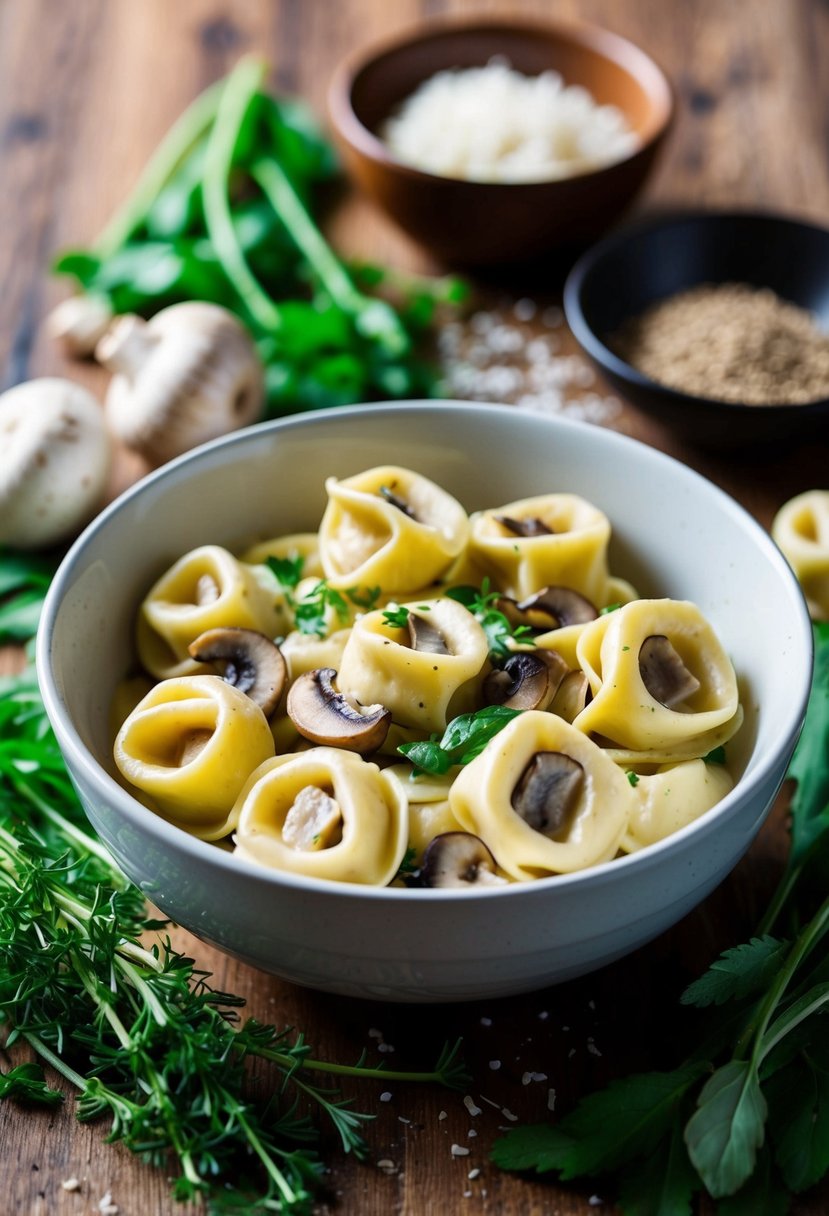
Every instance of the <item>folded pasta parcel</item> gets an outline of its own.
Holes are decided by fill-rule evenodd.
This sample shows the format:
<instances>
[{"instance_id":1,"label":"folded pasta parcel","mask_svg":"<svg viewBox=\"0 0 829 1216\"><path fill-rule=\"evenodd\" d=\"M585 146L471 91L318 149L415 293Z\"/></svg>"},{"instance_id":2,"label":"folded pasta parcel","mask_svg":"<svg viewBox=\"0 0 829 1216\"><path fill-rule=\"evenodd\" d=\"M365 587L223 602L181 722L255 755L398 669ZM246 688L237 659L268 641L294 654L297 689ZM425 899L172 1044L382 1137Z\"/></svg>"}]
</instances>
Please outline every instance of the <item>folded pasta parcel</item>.
<instances>
[{"instance_id":1,"label":"folded pasta parcel","mask_svg":"<svg viewBox=\"0 0 829 1216\"><path fill-rule=\"evenodd\" d=\"M695 739L708 739L715 729L736 720L739 706L737 679L732 665L710 623L693 603L668 599L639 600L601 616L585 628L577 644L578 660L590 683L592 699L575 719L574 725L586 733L594 733L620 747L645 751L663 748L681 755Z\"/></svg>"},{"instance_id":2,"label":"folded pasta parcel","mask_svg":"<svg viewBox=\"0 0 829 1216\"><path fill-rule=\"evenodd\" d=\"M775 517L771 531L772 536L791 566L804 592L812 618L816 620L829 620L829 490L810 490L796 496L782 506Z\"/></svg>"},{"instance_id":3,"label":"folded pasta parcel","mask_svg":"<svg viewBox=\"0 0 829 1216\"><path fill-rule=\"evenodd\" d=\"M274 754L274 741L265 715L254 701L218 676L183 676L162 681L149 692L128 717L114 741L114 760L123 777L150 798L164 818L206 840L216 840L228 835L234 825L233 810L237 797L251 773Z\"/></svg>"},{"instance_id":4,"label":"folded pasta parcel","mask_svg":"<svg viewBox=\"0 0 829 1216\"><path fill-rule=\"evenodd\" d=\"M468 516L459 502L429 479L399 466L381 466L341 481L329 476L325 484L329 500L320 528L320 556L327 580L332 587L344 590L357 584L366 587L381 586L386 594L422 589L440 577L465 548L468 535Z\"/></svg>"},{"instance_id":5,"label":"folded pasta parcel","mask_svg":"<svg viewBox=\"0 0 829 1216\"><path fill-rule=\"evenodd\" d=\"M450 809L463 828L482 839L503 871L518 882L582 869L613 858L627 828L633 805L633 792L623 770L583 733L557 716L543 711L526 711L509 723L456 777L449 794Z\"/></svg>"}]
</instances>

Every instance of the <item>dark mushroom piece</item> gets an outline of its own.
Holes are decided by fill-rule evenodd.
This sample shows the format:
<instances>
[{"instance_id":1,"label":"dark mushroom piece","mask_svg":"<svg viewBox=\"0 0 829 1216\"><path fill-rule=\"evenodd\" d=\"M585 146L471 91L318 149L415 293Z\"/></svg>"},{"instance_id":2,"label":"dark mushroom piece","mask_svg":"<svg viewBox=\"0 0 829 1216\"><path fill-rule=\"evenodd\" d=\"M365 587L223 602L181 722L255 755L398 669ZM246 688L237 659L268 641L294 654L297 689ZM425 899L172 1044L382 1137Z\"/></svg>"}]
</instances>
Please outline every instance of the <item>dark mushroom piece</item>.
<instances>
[{"instance_id":1,"label":"dark mushroom piece","mask_svg":"<svg viewBox=\"0 0 829 1216\"><path fill-rule=\"evenodd\" d=\"M518 602L508 597L500 597L497 606L507 617L512 625L525 625L538 632L546 632L571 625L585 623L596 619L598 612L590 600L570 588L561 586L549 586Z\"/></svg>"},{"instance_id":2,"label":"dark mushroom piece","mask_svg":"<svg viewBox=\"0 0 829 1216\"><path fill-rule=\"evenodd\" d=\"M411 648L418 651L450 656L451 651L447 646L443 634L433 625L423 617L411 612L407 618L407 625Z\"/></svg>"},{"instance_id":3,"label":"dark mushroom piece","mask_svg":"<svg viewBox=\"0 0 829 1216\"><path fill-rule=\"evenodd\" d=\"M301 735L318 744L341 748L363 755L376 751L386 739L391 722L391 711L380 704L363 707L354 699L335 689L332 682L337 674L334 668L323 668L310 671L300 676L290 688L287 700L287 713Z\"/></svg>"},{"instance_id":4,"label":"dark mushroom piece","mask_svg":"<svg viewBox=\"0 0 829 1216\"><path fill-rule=\"evenodd\" d=\"M639 669L643 683L652 697L667 708L674 708L694 695L701 686L699 680L691 673L666 635L651 635L642 642L639 653Z\"/></svg>"},{"instance_id":5,"label":"dark mushroom piece","mask_svg":"<svg viewBox=\"0 0 829 1216\"><path fill-rule=\"evenodd\" d=\"M455 831L435 836L426 848L418 880L420 886L431 887L458 888L500 884L506 881L496 873L496 863L489 849L479 837L467 832Z\"/></svg>"},{"instance_id":6,"label":"dark mushroom piece","mask_svg":"<svg viewBox=\"0 0 829 1216\"><path fill-rule=\"evenodd\" d=\"M528 517L520 520L507 516L496 515L495 519L503 527L515 536L530 538L553 534L553 530L537 517Z\"/></svg>"},{"instance_id":7,"label":"dark mushroom piece","mask_svg":"<svg viewBox=\"0 0 829 1216\"><path fill-rule=\"evenodd\" d=\"M584 769L580 763L565 753L543 751L535 754L527 765L513 790L511 801L512 807L530 827L554 841L565 840L569 833L584 783Z\"/></svg>"},{"instance_id":8,"label":"dark mushroom piece","mask_svg":"<svg viewBox=\"0 0 829 1216\"><path fill-rule=\"evenodd\" d=\"M188 646L189 655L198 661L217 665L223 679L259 705L267 718L276 708L287 681L287 665L278 647L262 633L242 628L222 627L205 631Z\"/></svg>"},{"instance_id":9,"label":"dark mushroom piece","mask_svg":"<svg viewBox=\"0 0 829 1216\"><path fill-rule=\"evenodd\" d=\"M557 652L537 650L515 653L501 667L490 672L484 681L483 692L485 703L489 705L497 704L519 710L543 710L547 709L568 669L565 661Z\"/></svg>"},{"instance_id":10,"label":"dark mushroom piece","mask_svg":"<svg viewBox=\"0 0 829 1216\"><path fill-rule=\"evenodd\" d=\"M386 485L381 485L379 489L379 493L381 497L410 518L416 521L417 517L409 504L397 495Z\"/></svg>"}]
</instances>

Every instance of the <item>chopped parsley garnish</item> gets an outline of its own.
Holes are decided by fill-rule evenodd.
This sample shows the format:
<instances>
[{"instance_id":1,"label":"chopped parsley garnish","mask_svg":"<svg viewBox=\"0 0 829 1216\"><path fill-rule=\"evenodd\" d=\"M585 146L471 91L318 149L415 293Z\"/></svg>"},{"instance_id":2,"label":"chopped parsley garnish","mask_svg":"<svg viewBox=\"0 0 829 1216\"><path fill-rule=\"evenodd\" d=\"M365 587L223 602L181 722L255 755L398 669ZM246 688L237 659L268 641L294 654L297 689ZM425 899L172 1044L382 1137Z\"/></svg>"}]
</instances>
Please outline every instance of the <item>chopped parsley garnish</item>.
<instances>
[{"instance_id":1,"label":"chopped parsley garnish","mask_svg":"<svg viewBox=\"0 0 829 1216\"><path fill-rule=\"evenodd\" d=\"M294 614L296 629L303 634L324 637L327 631L326 614L327 609L333 609L340 623L344 624L348 621L350 613L345 599L339 592L328 586L325 580L319 580L306 597L295 605Z\"/></svg>"},{"instance_id":2,"label":"chopped parsley garnish","mask_svg":"<svg viewBox=\"0 0 829 1216\"><path fill-rule=\"evenodd\" d=\"M481 625L486 636L490 654L496 658L505 658L514 652L508 642L514 642L526 645L534 645L533 631L528 625L520 625L514 628L505 614L494 606L501 597L498 592L490 591L490 580L484 577L480 589L465 585L447 589L446 595L460 603L467 608Z\"/></svg>"},{"instance_id":3,"label":"chopped parsley garnish","mask_svg":"<svg viewBox=\"0 0 829 1216\"><path fill-rule=\"evenodd\" d=\"M599 615L605 615L618 610L622 607L622 602L615 602L603 607L599 611Z\"/></svg>"},{"instance_id":4,"label":"chopped parsley garnish","mask_svg":"<svg viewBox=\"0 0 829 1216\"><path fill-rule=\"evenodd\" d=\"M631 770L626 772L627 779L629 783L632 787L636 787L639 783L640 778L638 774Z\"/></svg>"},{"instance_id":5,"label":"chopped parsley garnish","mask_svg":"<svg viewBox=\"0 0 829 1216\"><path fill-rule=\"evenodd\" d=\"M354 605L363 609L367 612L371 611L375 609L382 592L380 586L368 588L363 588L355 586L347 589L345 593L348 598Z\"/></svg>"},{"instance_id":6,"label":"chopped parsley garnish","mask_svg":"<svg viewBox=\"0 0 829 1216\"><path fill-rule=\"evenodd\" d=\"M383 610L383 618L386 625L393 628L406 628L410 611L405 606L396 605Z\"/></svg>"},{"instance_id":7,"label":"chopped parsley garnish","mask_svg":"<svg viewBox=\"0 0 829 1216\"><path fill-rule=\"evenodd\" d=\"M426 741L402 744L397 748L419 771L435 775L442 775L455 765L465 765L481 753L489 741L502 730L504 726L523 711L499 705L485 707L475 713L461 715L450 722L439 740L436 734Z\"/></svg>"}]
</instances>

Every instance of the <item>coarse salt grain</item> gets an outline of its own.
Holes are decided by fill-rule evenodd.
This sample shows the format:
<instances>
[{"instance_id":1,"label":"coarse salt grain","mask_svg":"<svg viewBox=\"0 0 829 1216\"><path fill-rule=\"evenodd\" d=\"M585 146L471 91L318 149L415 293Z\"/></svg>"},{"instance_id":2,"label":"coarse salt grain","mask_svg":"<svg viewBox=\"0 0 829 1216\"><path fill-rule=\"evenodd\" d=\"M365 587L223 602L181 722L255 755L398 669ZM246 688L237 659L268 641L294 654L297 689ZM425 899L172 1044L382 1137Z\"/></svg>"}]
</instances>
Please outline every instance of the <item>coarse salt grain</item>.
<instances>
[{"instance_id":1,"label":"coarse salt grain","mask_svg":"<svg viewBox=\"0 0 829 1216\"><path fill-rule=\"evenodd\" d=\"M555 1110L556 1096L556 1092L555 1088L549 1088L547 1096L547 1106L548 1110L553 1111Z\"/></svg>"},{"instance_id":2,"label":"coarse salt grain","mask_svg":"<svg viewBox=\"0 0 829 1216\"><path fill-rule=\"evenodd\" d=\"M543 1021L549 1019L549 1012L545 1010L539 1012L538 1019Z\"/></svg>"},{"instance_id":3,"label":"coarse salt grain","mask_svg":"<svg viewBox=\"0 0 829 1216\"><path fill-rule=\"evenodd\" d=\"M488 1017L480 1017L480 1024L483 1026L488 1027L492 1025L492 1019Z\"/></svg>"},{"instance_id":4,"label":"coarse salt grain","mask_svg":"<svg viewBox=\"0 0 829 1216\"><path fill-rule=\"evenodd\" d=\"M62 1181L61 1185L62 1189L68 1192L78 1192L81 1188L81 1183L75 1176Z\"/></svg>"},{"instance_id":5,"label":"coarse salt grain","mask_svg":"<svg viewBox=\"0 0 829 1216\"><path fill-rule=\"evenodd\" d=\"M597 1195L591 1195L588 1200L589 1205L594 1206L598 1206L603 1205L603 1200Z\"/></svg>"},{"instance_id":6,"label":"coarse salt grain","mask_svg":"<svg viewBox=\"0 0 829 1216\"><path fill-rule=\"evenodd\" d=\"M481 1108L476 1105L470 1094L463 1097L463 1103L471 1117L475 1117L481 1114Z\"/></svg>"},{"instance_id":7,"label":"coarse salt grain","mask_svg":"<svg viewBox=\"0 0 829 1216\"><path fill-rule=\"evenodd\" d=\"M381 127L380 135L394 155L403 161L442 176L469 180L514 182L563 179L624 158L636 148L638 140L621 110L614 106L597 104L587 88L566 85L558 73L548 70L537 76L524 75L502 60L494 59L484 66L440 71L422 83Z\"/></svg>"},{"instance_id":8,"label":"coarse salt grain","mask_svg":"<svg viewBox=\"0 0 829 1216\"><path fill-rule=\"evenodd\" d=\"M396 1169L395 1163L389 1159L380 1159L377 1163L377 1168L386 1173L393 1173Z\"/></svg>"},{"instance_id":9,"label":"coarse salt grain","mask_svg":"<svg viewBox=\"0 0 829 1216\"><path fill-rule=\"evenodd\" d=\"M542 1072L526 1071L522 1077L522 1085L526 1086L533 1082L547 1081L547 1074Z\"/></svg>"},{"instance_id":10,"label":"coarse salt grain","mask_svg":"<svg viewBox=\"0 0 829 1216\"><path fill-rule=\"evenodd\" d=\"M478 1134L474 1128L470 1128L467 1133L467 1138L476 1138Z\"/></svg>"},{"instance_id":11,"label":"coarse salt grain","mask_svg":"<svg viewBox=\"0 0 829 1216\"><path fill-rule=\"evenodd\" d=\"M444 1121L447 1117L447 1112L444 1110L440 1110L438 1117L439 1121Z\"/></svg>"},{"instance_id":12,"label":"coarse salt grain","mask_svg":"<svg viewBox=\"0 0 829 1216\"><path fill-rule=\"evenodd\" d=\"M468 1172L468 1179L473 1180L480 1176L481 1172L479 1168L474 1168Z\"/></svg>"},{"instance_id":13,"label":"coarse salt grain","mask_svg":"<svg viewBox=\"0 0 829 1216\"><path fill-rule=\"evenodd\" d=\"M392 1053L395 1051L395 1047L393 1045L383 1042L379 1042L377 1048L378 1052L383 1053Z\"/></svg>"},{"instance_id":14,"label":"coarse salt grain","mask_svg":"<svg viewBox=\"0 0 829 1216\"><path fill-rule=\"evenodd\" d=\"M379 1095L379 1101L384 1103L392 1101L392 1093L388 1091L385 1091Z\"/></svg>"},{"instance_id":15,"label":"coarse salt grain","mask_svg":"<svg viewBox=\"0 0 829 1216\"><path fill-rule=\"evenodd\" d=\"M499 1070L501 1067L501 1060L497 1059L489 1060L489 1065L490 1070L495 1071Z\"/></svg>"},{"instance_id":16,"label":"coarse salt grain","mask_svg":"<svg viewBox=\"0 0 829 1216\"><path fill-rule=\"evenodd\" d=\"M368 1030L368 1037L373 1039L382 1040L384 1036L382 1031L373 1027Z\"/></svg>"},{"instance_id":17,"label":"coarse salt grain","mask_svg":"<svg viewBox=\"0 0 829 1216\"><path fill-rule=\"evenodd\" d=\"M518 1116L513 1113L507 1108L501 1108L501 1112L505 1118L511 1122L515 1122L518 1120Z\"/></svg>"},{"instance_id":18,"label":"coarse salt grain","mask_svg":"<svg viewBox=\"0 0 829 1216\"><path fill-rule=\"evenodd\" d=\"M114 1202L110 1191L107 1191L98 1203L98 1209L102 1216L118 1216L119 1210L119 1206Z\"/></svg>"},{"instance_id":19,"label":"coarse salt grain","mask_svg":"<svg viewBox=\"0 0 829 1216\"><path fill-rule=\"evenodd\" d=\"M468 1156L471 1150L467 1147L452 1143L450 1151L452 1156L457 1157Z\"/></svg>"}]
</instances>

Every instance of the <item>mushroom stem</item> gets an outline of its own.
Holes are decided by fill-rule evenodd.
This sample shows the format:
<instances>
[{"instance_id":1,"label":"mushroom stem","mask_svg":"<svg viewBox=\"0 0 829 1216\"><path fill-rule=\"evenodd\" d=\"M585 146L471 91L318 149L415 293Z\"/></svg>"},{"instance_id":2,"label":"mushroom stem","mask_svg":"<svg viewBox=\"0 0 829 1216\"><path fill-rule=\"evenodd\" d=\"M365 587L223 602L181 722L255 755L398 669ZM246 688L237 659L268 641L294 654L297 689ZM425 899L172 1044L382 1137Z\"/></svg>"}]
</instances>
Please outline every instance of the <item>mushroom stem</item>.
<instances>
[{"instance_id":1,"label":"mushroom stem","mask_svg":"<svg viewBox=\"0 0 829 1216\"><path fill-rule=\"evenodd\" d=\"M96 359L109 371L120 374L132 383L138 376L152 349L159 340L148 332L147 323L138 315L128 314L116 319L110 326L95 348Z\"/></svg>"}]
</instances>

